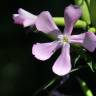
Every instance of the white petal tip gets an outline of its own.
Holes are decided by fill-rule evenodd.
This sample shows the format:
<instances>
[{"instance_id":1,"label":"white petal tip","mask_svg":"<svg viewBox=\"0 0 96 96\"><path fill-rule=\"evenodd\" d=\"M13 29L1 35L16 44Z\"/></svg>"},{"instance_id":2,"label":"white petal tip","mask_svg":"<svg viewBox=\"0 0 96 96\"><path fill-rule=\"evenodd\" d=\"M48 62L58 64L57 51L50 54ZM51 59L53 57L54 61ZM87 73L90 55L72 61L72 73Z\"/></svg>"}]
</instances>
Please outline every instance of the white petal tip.
<instances>
[{"instance_id":1,"label":"white petal tip","mask_svg":"<svg viewBox=\"0 0 96 96\"><path fill-rule=\"evenodd\" d=\"M53 65L52 70L55 74L56 74L60 76L64 76L68 74L69 72L70 74L71 68L67 69L67 72L65 69L65 72L63 68L63 70L58 70L58 68L55 68Z\"/></svg>"}]
</instances>

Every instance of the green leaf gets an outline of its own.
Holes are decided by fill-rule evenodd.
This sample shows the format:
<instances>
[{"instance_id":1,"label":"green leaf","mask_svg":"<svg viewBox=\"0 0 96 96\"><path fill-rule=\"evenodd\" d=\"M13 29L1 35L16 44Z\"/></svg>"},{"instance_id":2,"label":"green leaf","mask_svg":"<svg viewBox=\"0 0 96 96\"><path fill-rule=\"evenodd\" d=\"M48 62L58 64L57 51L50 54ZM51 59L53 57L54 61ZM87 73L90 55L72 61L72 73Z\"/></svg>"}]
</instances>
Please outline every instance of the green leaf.
<instances>
[{"instance_id":1,"label":"green leaf","mask_svg":"<svg viewBox=\"0 0 96 96\"><path fill-rule=\"evenodd\" d=\"M84 67L80 66L76 68L75 68L70 71L70 73L72 73L81 69L82 68Z\"/></svg>"},{"instance_id":2,"label":"green leaf","mask_svg":"<svg viewBox=\"0 0 96 96\"><path fill-rule=\"evenodd\" d=\"M47 83L42 86L37 90L36 91L33 95L33 96L37 96L37 93L38 95L41 91L45 90L53 84L54 84L56 80L60 78L61 77L57 76L55 77L51 80L47 82Z\"/></svg>"},{"instance_id":3,"label":"green leaf","mask_svg":"<svg viewBox=\"0 0 96 96\"><path fill-rule=\"evenodd\" d=\"M74 63L75 66L76 64L80 58L82 56L78 55L75 60Z\"/></svg>"},{"instance_id":4,"label":"green leaf","mask_svg":"<svg viewBox=\"0 0 96 96\"><path fill-rule=\"evenodd\" d=\"M95 71L96 69L96 64L94 62L93 67Z\"/></svg>"},{"instance_id":5,"label":"green leaf","mask_svg":"<svg viewBox=\"0 0 96 96\"><path fill-rule=\"evenodd\" d=\"M94 72L95 72L94 68L95 69L93 65L94 65L93 61L94 62L91 56L87 53L86 53L82 55L86 63L93 73Z\"/></svg>"},{"instance_id":6,"label":"green leaf","mask_svg":"<svg viewBox=\"0 0 96 96\"><path fill-rule=\"evenodd\" d=\"M75 4L80 6L80 7L82 11L82 18L85 22L86 21L87 24L91 24L90 15L89 10L87 4L85 0L75 0ZM91 0L91 1L92 1L93 0Z\"/></svg>"},{"instance_id":7,"label":"green leaf","mask_svg":"<svg viewBox=\"0 0 96 96\"><path fill-rule=\"evenodd\" d=\"M43 90L44 90L51 86L56 80L56 78L52 80L45 86L44 86Z\"/></svg>"},{"instance_id":8,"label":"green leaf","mask_svg":"<svg viewBox=\"0 0 96 96\"><path fill-rule=\"evenodd\" d=\"M95 72L92 62L93 61L91 61L87 63L90 68L92 72Z\"/></svg>"}]
</instances>

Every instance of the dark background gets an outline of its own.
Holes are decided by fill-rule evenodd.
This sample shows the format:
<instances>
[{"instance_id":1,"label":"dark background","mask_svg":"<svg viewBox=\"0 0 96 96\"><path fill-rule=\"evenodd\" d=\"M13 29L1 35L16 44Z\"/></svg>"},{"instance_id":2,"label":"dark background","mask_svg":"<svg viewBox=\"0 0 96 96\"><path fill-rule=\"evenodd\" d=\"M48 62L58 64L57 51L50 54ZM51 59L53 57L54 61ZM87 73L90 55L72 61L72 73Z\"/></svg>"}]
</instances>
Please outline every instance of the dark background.
<instances>
[{"instance_id":1,"label":"dark background","mask_svg":"<svg viewBox=\"0 0 96 96\"><path fill-rule=\"evenodd\" d=\"M44 62L37 60L32 56L31 52L32 44L36 43L37 42L42 42L46 40L46 41L49 39L41 34L31 33L31 30L25 28L25 29L21 26L14 24L13 20L12 19L12 14L17 13L18 8L22 8L30 12L35 14L39 14L41 11L48 10L52 15L53 16L63 16L64 10L64 8L70 4L74 3L73 0L1 0L0 3L0 96L20 96L24 95L28 96L32 96L33 93L40 87L55 76L52 71L51 68L52 65L56 59L54 56L51 59ZM71 96L83 96L78 93L79 91L81 94L81 89L78 87L77 89L78 83L74 81L74 78L70 77L69 81L66 83L64 88L62 87L61 89L67 88L66 91L67 93L76 94ZM94 95L96 90L95 87L95 75L92 73L87 73L85 71L85 75L83 76L79 75L82 77L87 81L89 80L88 84L93 89ZM90 77L86 77L86 74L88 76Z\"/></svg>"}]
</instances>

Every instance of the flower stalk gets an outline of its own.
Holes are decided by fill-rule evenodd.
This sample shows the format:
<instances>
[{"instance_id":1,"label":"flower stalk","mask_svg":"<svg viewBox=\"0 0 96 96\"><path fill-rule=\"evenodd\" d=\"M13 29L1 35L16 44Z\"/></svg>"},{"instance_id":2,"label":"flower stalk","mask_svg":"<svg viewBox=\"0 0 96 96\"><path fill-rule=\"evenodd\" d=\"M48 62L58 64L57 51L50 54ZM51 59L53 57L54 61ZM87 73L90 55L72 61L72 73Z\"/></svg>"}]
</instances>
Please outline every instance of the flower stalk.
<instances>
[{"instance_id":1,"label":"flower stalk","mask_svg":"<svg viewBox=\"0 0 96 96\"><path fill-rule=\"evenodd\" d=\"M94 27L92 27L87 30L90 32L96 33L94 32L96 32L96 28Z\"/></svg>"},{"instance_id":2,"label":"flower stalk","mask_svg":"<svg viewBox=\"0 0 96 96\"><path fill-rule=\"evenodd\" d=\"M77 78L79 85L80 83L81 88L85 95L86 96L94 96L92 92L88 87L86 83L86 82L79 78Z\"/></svg>"},{"instance_id":3,"label":"flower stalk","mask_svg":"<svg viewBox=\"0 0 96 96\"><path fill-rule=\"evenodd\" d=\"M65 25L64 18L65 17L53 17L54 22L59 26L64 26ZM86 22L82 20L78 20L74 26L74 27L79 28L86 28L87 27L87 23Z\"/></svg>"},{"instance_id":4,"label":"flower stalk","mask_svg":"<svg viewBox=\"0 0 96 96\"><path fill-rule=\"evenodd\" d=\"M82 18L85 22L86 21L87 24L91 24L91 22L89 10L87 4L85 0L75 0L75 4L79 6L80 6L80 8L82 12Z\"/></svg>"}]
</instances>

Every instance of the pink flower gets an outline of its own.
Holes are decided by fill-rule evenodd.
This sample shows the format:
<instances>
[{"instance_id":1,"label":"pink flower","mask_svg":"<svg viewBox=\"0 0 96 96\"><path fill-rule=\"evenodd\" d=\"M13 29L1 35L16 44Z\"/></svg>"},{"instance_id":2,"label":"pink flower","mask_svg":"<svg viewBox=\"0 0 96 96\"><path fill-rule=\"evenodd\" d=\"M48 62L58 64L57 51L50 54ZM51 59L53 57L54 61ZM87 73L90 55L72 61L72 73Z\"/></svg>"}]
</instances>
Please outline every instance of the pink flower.
<instances>
[{"instance_id":1,"label":"pink flower","mask_svg":"<svg viewBox=\"0 0 96 96\"><path fill-rule=\"evenodd\" d=\"M16 24L20 24L24 26L25 27L32 25L33 25L37 17L37 16L34 15L28 12L21 8L19 8L18 13L19 14L13 14L13 19Z\"/></svg>"},{"instance_id":2,"label":"pink flower","mask_svg":"<svg viewBox=\"0 0 96 96\"><path fill-rule=\"evenodd\" d=\"M54 23L53 20L51 20L52 18L49 12L48 11L44 11L42 12L37 16L28 12L21 8L18 9L18 14L13 14L13 19L16 24L19 24L25 26L23 27L34 26L34 24L39 31L43 31L45 33L49 33L54 30L53 29L54 27L57 31L58 29L58 27L54 24L52 23ZM47 26L46 27L47 28L43 28L46 26L45 25L46 21L51 21L50 22L46 22L48 23L46 25L49 25ZM44 21L43 19L44 17Z\"/></svg>"},{"instance_id":3,"label":"pink flower","mask_svg":"<svg viewBox=\"0 0 96 96\"><path fill-rule=\"evenodd\" d=\"M44 43L37 43L33 45L32 50L32 54L38 59L43 61L48 59L54 54L57 49L61 47L61 53L60 55L55 62L52 68L53 72L58 75L62 76L67 74L71 71L71 67L70 50L70 43L75 43L79 44L84 47L91 52L93 52L95 50L96 46L96 37L94 33L90 32L83 33L78 35L71 35L73 28L73 27L75 23L79 18L81 16L81 12L80 8L76 6L71 5L67 7L66 6L64 14L65 22L65 26L63 34L58 28L54 22L52 18L52 17L48 11L44 11L37 16L31 14L22 9L19 9L19 14L15 14L13 17L16 23L23 24L25 26L30 26L34 24L38 30L47 34L50 34L54 36L55 38L56 39L52 42Z\"/></svg>"}]
</instances>

